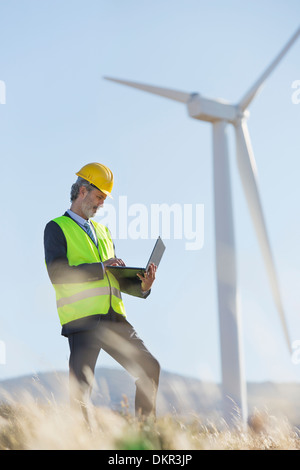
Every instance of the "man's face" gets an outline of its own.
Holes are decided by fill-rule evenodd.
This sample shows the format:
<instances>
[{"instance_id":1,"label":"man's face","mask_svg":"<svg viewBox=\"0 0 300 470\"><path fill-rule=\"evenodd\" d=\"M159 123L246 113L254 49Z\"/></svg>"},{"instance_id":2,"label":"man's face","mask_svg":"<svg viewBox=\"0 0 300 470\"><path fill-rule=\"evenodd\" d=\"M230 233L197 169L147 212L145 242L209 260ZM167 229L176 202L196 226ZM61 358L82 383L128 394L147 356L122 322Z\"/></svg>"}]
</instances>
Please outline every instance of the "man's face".
<instances>
[{"instance_id":1,"label":"man's face","mask_svg":"<svg viewBox=\"0 0 300 470\"><path fill-rule=\"evenodd\" d=\"M87 191L87 189L83 187L82 196L81 210L84 215L86 219L88 219L94 216L99 208L103 207L104 202L106 198L106 195L99 190L97 189L92 189L91 191Z\"/></svg>"}]
</instances>

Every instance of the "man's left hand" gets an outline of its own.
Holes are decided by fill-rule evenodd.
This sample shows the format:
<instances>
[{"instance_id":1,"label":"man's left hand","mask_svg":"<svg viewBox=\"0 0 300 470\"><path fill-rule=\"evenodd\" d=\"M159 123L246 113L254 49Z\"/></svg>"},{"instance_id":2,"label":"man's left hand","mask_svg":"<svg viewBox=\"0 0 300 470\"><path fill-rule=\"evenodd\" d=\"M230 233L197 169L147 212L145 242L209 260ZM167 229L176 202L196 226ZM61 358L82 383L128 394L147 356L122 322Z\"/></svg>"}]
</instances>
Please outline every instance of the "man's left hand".
<instances>
[{"instance_id":1,"label":"man's left hand","mask_svg":"<svg viewBox=\"0 0 300 470\"><path fill-rule=\"evenodd\" d=\"M147 291L150 290L155 279L155 275L157 268L157 266L152 263L151 263L147 271L148 272L145 272L144 276L137 274L137 275L141 281L141 287L143 291Z\"/></svg>"}]
</instances>

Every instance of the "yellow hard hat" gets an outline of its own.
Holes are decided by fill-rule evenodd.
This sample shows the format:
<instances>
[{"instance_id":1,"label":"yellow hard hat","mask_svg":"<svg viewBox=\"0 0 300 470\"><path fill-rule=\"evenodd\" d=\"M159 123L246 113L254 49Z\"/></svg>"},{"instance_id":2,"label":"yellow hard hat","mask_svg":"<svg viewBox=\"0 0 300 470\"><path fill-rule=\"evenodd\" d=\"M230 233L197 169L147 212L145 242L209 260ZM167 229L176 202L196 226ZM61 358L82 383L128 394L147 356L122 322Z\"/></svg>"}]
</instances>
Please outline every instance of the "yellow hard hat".
<instances>
[{"instance_id":1,"label":"yellow hard hat","mask_svg":"<svg viewBox=\"0 0 300 470\"><path fill-rule=\"evenodd\" d=\"M81 168L76 174L78 176L86 180L93 185L102 192L112 198L111 193L113 186L113 174L111 170L103 164L97 163L89 163Z\"/></svg>"}]
</instances>

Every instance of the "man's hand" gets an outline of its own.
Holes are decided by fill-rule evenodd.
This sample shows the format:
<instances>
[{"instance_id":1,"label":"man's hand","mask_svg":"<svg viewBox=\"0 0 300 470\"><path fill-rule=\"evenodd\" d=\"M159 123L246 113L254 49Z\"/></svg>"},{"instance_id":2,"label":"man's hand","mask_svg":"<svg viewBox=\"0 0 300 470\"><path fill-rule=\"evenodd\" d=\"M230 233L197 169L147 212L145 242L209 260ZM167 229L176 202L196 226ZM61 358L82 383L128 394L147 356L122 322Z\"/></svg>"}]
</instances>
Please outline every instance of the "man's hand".
<instances>
[{"instance_id":1,"label":"man's hand","mask_svg":"<svg viewBox=\"0 0 300 470\"><path fill-rule=\"evenodd\" d=\"M147 271L143 276L139 274L137 274L137 275L142 282L141 283L141 287L143 291L147 291L150 290L155 279L155 275L157 268L157 266L152 263L151 263Z\"/></svg>"},{"instance_id":2,"label":"man's hand","mask_svg":"<svg viewBox=\"0 0 300 470\"><path fill-rule=\"evenodd\" d=\"M125 266L125 264L123 260L121 259L115 258L111 258L103 262L104 267L109 266Z\"/></svg>"}]
</instances>

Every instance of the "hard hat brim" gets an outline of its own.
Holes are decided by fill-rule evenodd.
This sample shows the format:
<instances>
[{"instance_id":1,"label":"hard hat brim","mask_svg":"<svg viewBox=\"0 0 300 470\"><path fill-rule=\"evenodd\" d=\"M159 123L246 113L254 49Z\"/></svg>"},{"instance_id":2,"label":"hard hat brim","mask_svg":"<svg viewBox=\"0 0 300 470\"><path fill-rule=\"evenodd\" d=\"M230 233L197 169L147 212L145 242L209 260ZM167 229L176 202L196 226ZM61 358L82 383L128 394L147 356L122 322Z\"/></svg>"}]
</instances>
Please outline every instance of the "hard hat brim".
<instances>
[{"instance_id":1,"label":"hard hat brim","mask_svg":"<svg viewBox=\"0 0 300 470\"><path fill-rule=\"evenodd\" d=\"M99 188L95 185L92 183L90 183L91 185L92 186L96 189L100 191L112 199L113 199L113 197L109 191Z\"/></svg>"}]
</instances>

